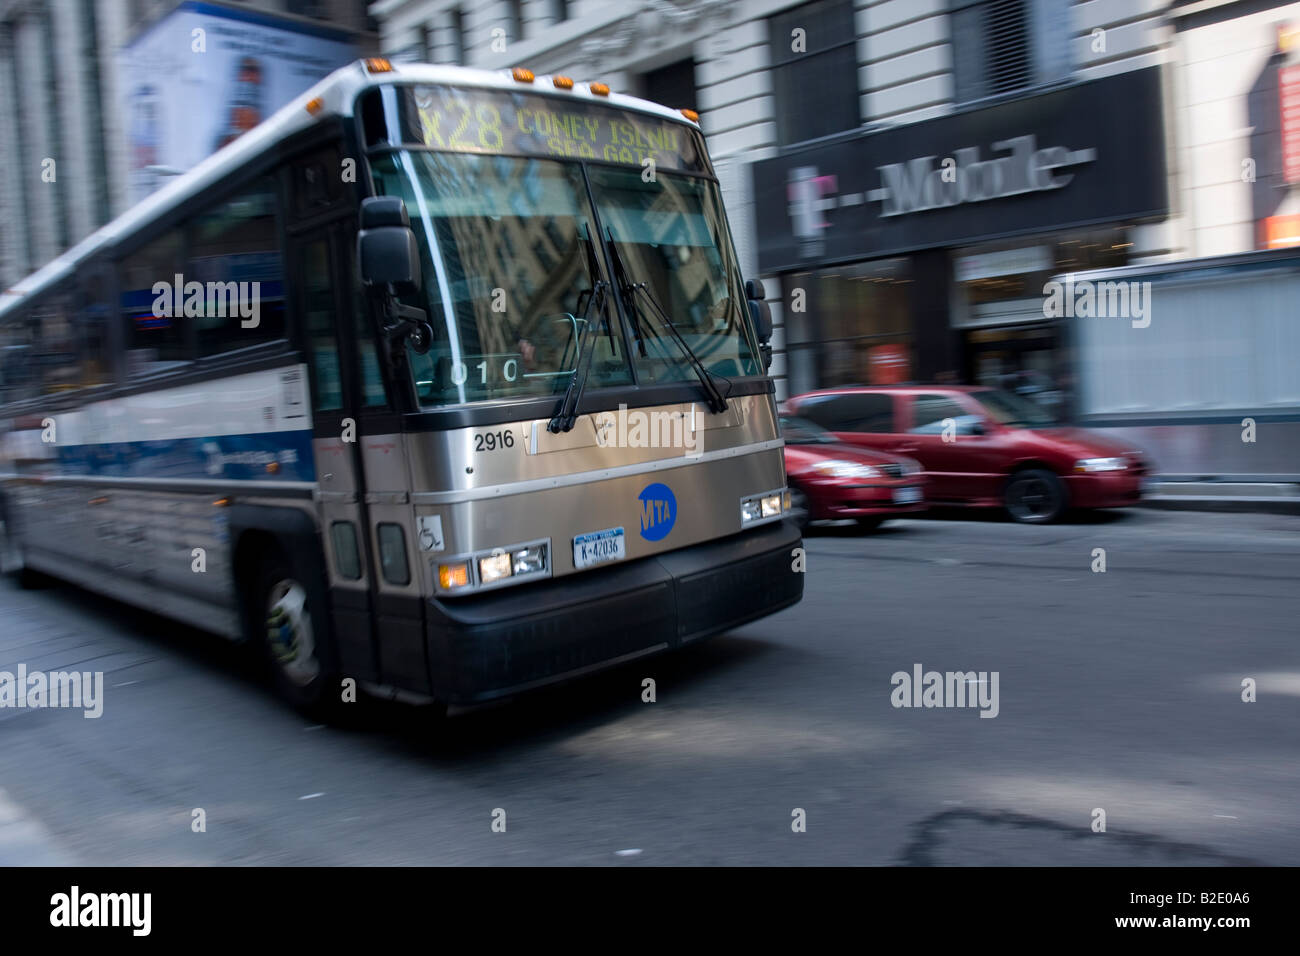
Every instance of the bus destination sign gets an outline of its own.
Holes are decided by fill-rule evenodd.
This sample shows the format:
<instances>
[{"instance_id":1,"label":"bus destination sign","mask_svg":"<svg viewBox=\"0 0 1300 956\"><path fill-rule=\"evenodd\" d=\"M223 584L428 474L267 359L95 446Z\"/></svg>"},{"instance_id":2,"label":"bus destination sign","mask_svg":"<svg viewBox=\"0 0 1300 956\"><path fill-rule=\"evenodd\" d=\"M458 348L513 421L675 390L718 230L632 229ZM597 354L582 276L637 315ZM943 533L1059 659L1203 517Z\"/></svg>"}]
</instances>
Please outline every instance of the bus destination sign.
<instances>
[{"instance_id":1,"label":"bus destination sign","mask_svg":"<svg viewBox=\"0 0 1300 956\"><path fill-rule=\"evenodd\" d=\"M411 87L408 94L407 137L430 148L444 151L594 160L644 168L646 158L653 159L656 168L699 173L710 173L700 134L687 124L596 103L513 91L448 87Z\"/></svg>"}]
</instances>

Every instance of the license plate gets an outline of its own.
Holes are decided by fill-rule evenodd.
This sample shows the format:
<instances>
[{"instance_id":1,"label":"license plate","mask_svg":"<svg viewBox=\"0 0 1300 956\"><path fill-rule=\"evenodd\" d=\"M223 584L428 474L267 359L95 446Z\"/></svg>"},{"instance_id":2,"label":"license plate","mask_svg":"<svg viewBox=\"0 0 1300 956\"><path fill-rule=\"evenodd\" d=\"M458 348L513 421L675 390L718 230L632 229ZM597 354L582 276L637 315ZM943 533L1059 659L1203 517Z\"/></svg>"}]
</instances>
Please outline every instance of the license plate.
<instances>
[{"instance_id":1,"label":"license plate","mask_svg":"<svg viewBox=\"0 0 1300 956\"><path fill-rule=\"evenodd\" d=\"M621 560L625 558L625 541L624 528L620 527L575 536L573 543L573 559L576 568L585 568L605 562Z\"/></svg>"},{"instance_id":2,"label":"license plate","mask_svg":"<svg viewBox=\"0 0 1300 956\"><path fill-rule=\"evenodd\" d=\"M896 504L907 504L922 502L922 492L921 488L914 486L895 488L893 495L893 499Z\"/></svg>"}]
</instances>

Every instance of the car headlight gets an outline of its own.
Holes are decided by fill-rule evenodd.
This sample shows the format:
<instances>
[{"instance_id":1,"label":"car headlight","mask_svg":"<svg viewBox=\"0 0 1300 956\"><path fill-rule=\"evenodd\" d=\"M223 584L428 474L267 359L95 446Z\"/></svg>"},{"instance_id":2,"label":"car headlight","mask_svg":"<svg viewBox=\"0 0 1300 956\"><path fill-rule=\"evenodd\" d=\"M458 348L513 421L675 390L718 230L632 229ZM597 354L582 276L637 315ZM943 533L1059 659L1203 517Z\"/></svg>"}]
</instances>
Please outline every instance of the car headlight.
<instances>
[{"instance_id":1,"label":"car headlight","mask_svg":"<svg viewBox=\"0 0 1300 956\"><path fill-rule=\"evenodd\" d=\"M1074 468L1076 472L1088 473L1117 471L1124 470L1128 467L1125 459L1113 457L1097 458L1083 459L1075 462Z\"/></svg>"},{"instance_id":2,"label":"car headlight","mask_svg":"<svg viewBox=\"0 0 1300 956\"><path fill-rule=\"evenodd\" d=\"M868 478L881 477L881 472L873 466L842 460L832 459L816 463L813 467L815 471L828 477L841 478Z\"/></svg>"}]
</instances>

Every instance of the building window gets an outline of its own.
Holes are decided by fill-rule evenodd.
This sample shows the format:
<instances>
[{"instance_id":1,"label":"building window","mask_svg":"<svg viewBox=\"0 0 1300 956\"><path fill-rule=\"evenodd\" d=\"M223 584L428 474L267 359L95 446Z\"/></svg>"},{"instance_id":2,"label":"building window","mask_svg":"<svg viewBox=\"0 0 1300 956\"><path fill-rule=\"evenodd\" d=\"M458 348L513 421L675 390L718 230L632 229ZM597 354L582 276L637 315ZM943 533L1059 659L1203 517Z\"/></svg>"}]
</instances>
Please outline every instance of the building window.
<instances>
[{"instance_id":1,"label":"building window","mask_svg":"<svg viewBox=\"0 0 1300 956\"><path fill-rule=\"evenodd\" d=\"M468 49L466 39L466 29L464 11L460 8L455 8L449 12L449 18L454 58L454 62L458 65L468 65Z\"/></svg>"},{"instance_id":2,"label":"building window","mask_svg":"<svg viewBox=\"0 0 1300 956\"><path fill-rule=\"evenodd\" d=\"M895 384L912 379L913 351L910 266L907 259L895 258L790 274L783 278L785 303L800 302L802 310L786 309L786 339L792 391L805 391L821 387L870 384Z\"/></svg>"},{"instance_id":3,"label":"building window","mask_svg":"<svg viewBox=\"0 0 1300 956\"><path fill-rule=\"evenodd\" d=\"M958 102L967 102L1052 82L1070 75L1069 0L953 0L952 20L955 90Z\"/></svg>"},{"instance_id":4,"label":"building window","mask_svg":"<svg viewBox=\"0 0 1300 956\"><path fill-rule=\"evenodd\" d=\"M509 40L513 42L518 42L524 40L523 25L522 0L508 0L508 14L509 24L508 28Z\"/></svg>"},{"instance_id":5,"label":"building window","mask_svg":"<svg viewBox=\"0 0 1300 956\"><path fill-rule=\"evenodd\" d=\"M569 7L568 0L552 0L551 6L552 10L552 19L557 23L564 22L569 19Z\"/></svg>"},{"instance_id":6,"label":"building window","mask_svg":"<svg viewBox=\"0 0 1300 956\"><path fill-rule=\"evenodd\" d=\"M674 108L698 108L698 99L695 78L695 62L692 57L648 72L642 76L642 95L648 100Z\"/></svg>"},{"instance_id":7,"label":"building window","mask_svg":"<svg viewBox=\"0 0 1300 956\"><path fill-rule=\"evenodd\" d=\"M853 4L844 0L818 0L781 13L768 19L778 141L783 145L809 140L855 128L860 124L855 20Z\"/></svg>"},{"instance_id":8,"label":"building window","mask_svg":"<svg viewBox=\"0 0 1300 956\"><path fill-rule=\"evenodd\" d=\"M436 36L436 31L432 25L428 24L421 28L421 54L423 62L432 63L437 63Z\"/></svg>"}]
</instances>

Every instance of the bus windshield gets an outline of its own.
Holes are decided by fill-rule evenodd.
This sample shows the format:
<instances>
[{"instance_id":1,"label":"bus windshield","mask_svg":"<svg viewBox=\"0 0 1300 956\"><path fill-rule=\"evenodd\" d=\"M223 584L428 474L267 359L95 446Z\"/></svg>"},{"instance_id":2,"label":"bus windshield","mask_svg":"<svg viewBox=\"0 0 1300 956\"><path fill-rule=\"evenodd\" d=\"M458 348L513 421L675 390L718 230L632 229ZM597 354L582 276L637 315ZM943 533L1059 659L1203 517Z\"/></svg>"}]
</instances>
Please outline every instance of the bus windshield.
<instances>
[{"instance_id":1,"label":"bus windshield","mask_svg":"<svg viewBox=\"0 0 1300 956\"><path fill-rule=\"evenodd\" d=\"M640 169L594 166L588 168L604 237L615 244L631 283L644 283L654 302L663 309L709 373L724 377L762 374L742 310L748 307L738 287L738 273L727 242L721 202L716 182L660 172L648 180ZM693 375L680 350L641 296L632 301L623 298L632 326L633 352L640 382L678 381Z\"/></svg>"},{"instance_id":2,"label":"bus windshield","mask_svg":"<svg viewBox=\"0 0 1300 956\"><path fill-rule=\"evenodd\" d=\"M711 373L725 377L762 374L749 334L715 183L661 172L651 182L643 181L640 169L587 167L601 225L598 231L580 163L546 158L398 150L372 158L377 191L404 198L421 251L423 289L410 303L426 310L435 334L427 355L407 354L422 407L563 394L577 364L577 346L586 323L598 324L588 341L593 350L587 389L633 384L633 371L612 299L606 324L599 315L582 315L593 283L589 244L616 241L631 283L643 283ZM635 312L624 296L639 382L689 381L695 378L685 354L655 315L646 315L643 302Z\"/></svg>"}]
</instances>

